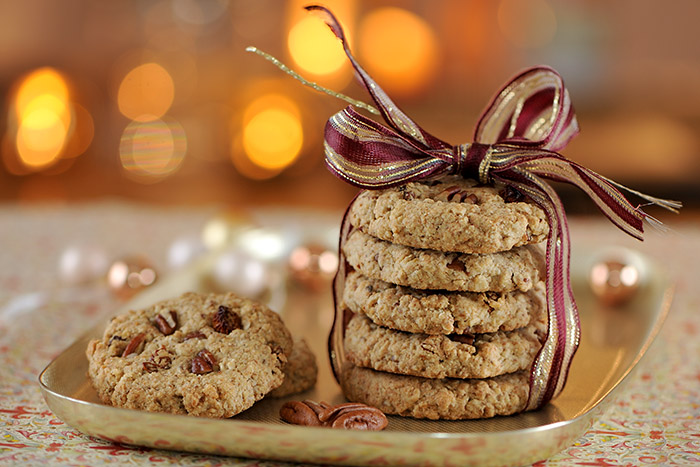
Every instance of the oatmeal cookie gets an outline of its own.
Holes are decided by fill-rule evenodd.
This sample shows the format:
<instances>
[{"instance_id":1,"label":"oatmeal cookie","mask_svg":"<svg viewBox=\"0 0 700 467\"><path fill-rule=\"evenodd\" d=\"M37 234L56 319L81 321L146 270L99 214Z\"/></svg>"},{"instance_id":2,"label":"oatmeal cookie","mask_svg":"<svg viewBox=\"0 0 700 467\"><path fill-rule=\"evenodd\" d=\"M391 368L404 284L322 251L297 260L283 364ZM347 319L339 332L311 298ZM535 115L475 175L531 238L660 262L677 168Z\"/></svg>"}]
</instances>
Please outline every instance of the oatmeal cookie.
<instances>
[{"instance_id":1,"label":"oatmeal cookie","mask_svg":"<svg viewBox=\"0 0 700 467\"><path fill-rule=\"evenodd\" d=\"M390 242L412 247L452 252L473 253L492 253L523 245L541 242L547 238L549 228L545 214L541 208L525 199L520 193L510 188L479 185L477 181L454 175L428 181L412 182L396 187L380 190L368 190L361 193L353 204L349 214L349 220L352 225L366 233Z\"/></svg>"},{"instance_id":2,"label":"oatmeal cookie","mask_svg":"<svg viewBox=\"0 0 700 467\"><path fill-rule=\"evenodd\" d=\"M532 315L546 305L544 284L540 282L528 292L515 291L507 293L485 292L476 293L466 292L440 292L419 290L392 284L379 280L366 277L355 271L350 271L346 277L343 292L343 302L352 312L365 314L378 325L406 332L432 334L444 334L483 333L513 330L527 325Z\"/></svg>"},{"instance_id":3,"label":"oatmeal cookie","mask_svg":"<svg viewBox=\"0 0 700 467\"><path fill-rule=\"evenodd\" d=\"M544 256L538 245L528 245L497 253L479 254L448 253L435 250L413 248L384 241L366 234L358 230L352 230L343 245L343 252L349 264L366 276L394 284L420 289L441 289L453 291L485 292L489 291L502 293L518 290L525 292L531 289L544 275Z\"/></svg>"},{"instance_id":4,"label":"oatmeal cookie","mask_svg":"<svg viewBox=\"0 0 700 467\"><path fill-rule=\"evenodd\" d=\"M378 408L385 413L417 418L458 420L488 418L500 415L510 415L521 411L526 407L529 390L529 373L525 371L518 372L487 379L430 379L386 373L347 364L343 369L341 383L345 396L351 401L364 403Z\"/></svg>"},{"instance_id":5,"label":"oatmeal cookie","mask_svg":"<svg viewBox=\"0 0 700 467\"><path fill-rule=\"evenodd\" d=\"M268 396L278 398L302 392L311 388L315 385L317 378L318 370L315 356L304 339L295 339L293 349L288 362L284 369L284 379L283 384L269 392Z\"/></svg>"},{"instance_id":6,"label":"oatmeal cookie","mask_svg":"<svg viewBox=\"0 0 700 467\"><path fill-rule=\"evenodd\" d=\"M89 362L89 377L101 400L109 405L142 410L223 418L230 417L248 408L282 383L284 378L283 370L293 345L291 336L278 315L264 306L233 294L211 295L187 293L177 298L162 301L145 309L128 311L116 317L109 323L102 339L90 341L86 352Z\"/></svg>"},{"instance_id":7,"label":"oatmeal cookie","mask_svg":"<svg viewBox=\"0 0 700 467\"><path fill-rule=\"evenodd\" d=\"M540 340L546 333L545 313L539 313L539 317L527 326L513 331L491 333L487 334L437 335L415 334L398 331L378 326L363 315L355 315L348 324L344 339L346 358L355 365L392 373L438 379L445 378L488 378L529 368L541 346Z\"/></svg>"}]
</instances>

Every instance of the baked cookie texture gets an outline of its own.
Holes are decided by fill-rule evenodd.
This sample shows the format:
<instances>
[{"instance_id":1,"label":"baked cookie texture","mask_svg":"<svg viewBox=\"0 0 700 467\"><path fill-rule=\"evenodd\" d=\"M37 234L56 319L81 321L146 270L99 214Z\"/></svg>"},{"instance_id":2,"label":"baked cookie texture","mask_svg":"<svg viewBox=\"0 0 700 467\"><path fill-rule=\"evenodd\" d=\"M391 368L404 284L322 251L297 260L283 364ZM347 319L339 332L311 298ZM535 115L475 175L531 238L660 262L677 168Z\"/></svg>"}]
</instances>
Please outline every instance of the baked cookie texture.
<instances>
[{"instance_id":1,"label":"baked cookie texture","mask_svg":"<svg viewBox=\"0 0 700 467\"><path fill-rule=\"evenodd\" d=\"M270 392L267 396L278 398L302 392L311 388L315 385L318 374L318 369L315 357L304 339L295 339L292 352L284 369L284 379L281 385Z\"/></svg>"},{"instance_id":2,"label":"baked cookie texture","mask_svg":"<svg viewBox=\"0 0 700 467\"><path fill-rule=\"evenodd\" d=\"M544 284L539 282L527 292L516 291L507 293L489 292L453 292L422 290L397 285L367 277L355 271L351 271L347 274L342 297L345 305L355 313L363 313L380 326L407 332L439 335L473 333L489 333L499 331L510 331L527 325L533 315L538 313L542 310L545 298Z\"/></svg>"},{"instance_id":3,"label":"baked cookie texture","mask_svg":"<svg viewBox=\"0 0 700 467\"><path fill-rule=\"evenodd\" d=\"M523 371L486 379L432 379L381 372L348 364L342 370L341 383L344 393L349 400L362 402L376 407L386 413L416 418L454 420L488 418L500 415L511 415L525 409L529 391L529 372Z\"/></svg>"},{"instance_id":4,"label":"baked cookie texture","mask_svg":"<svg viewBox=\"0 0 700 467\"><path fill-rule=\"evenodd\" d=\"M240 413L282 384L285 378L284 369L293 348L292 337L279 316L265 306L229 293L223 295L186 293L180 297L160 302L146 309L129 311L114 318L107 327L102 339L90 341L86 352L89 362L89 377L101 400L115 406L151 411L224 418Z\"/></svg>"},{"instance_id":5,"label":"baked cookie texture","mask_svg":"<svg viewBox=\"0 0 700 467\"><path fill-rule=\"evenodd\" d=\"M411 182L401 186L382 190L370 190L362 192L355 201L349 213L350 223L363 232L386 241L416 248L431 249L449 252L476 253L491 253L508 250L518 246L542 242L547 238L549 228L545 214L542 209L507 189L481 185L477 181L454 175L426 182Z\"/></svg>"},{"instance_id":6,"label":"baked cookie texture","mask_svg":"<svg viewBox=\"0 0 700 467\"><path fill-rule=\"evenodd\" d=\"M355 365L386 372L440 379L445 378L488 378L529 368L541 346L540 338L545 335L546 324L543 317L539 320L535 320L528 326L511 331L471 335L437 335L415 334L392 330L378 326L363 315L355 315L350 321L346 329L345 340L346 358Z\"/></svg>"},{"instance_id":7,"label":"baked cookie texture","mask_svg":"<svg viewBox=\"0 0 700 467\"><path fill-rule=\"evenodd\" d=\"M343 245L343 252L348 263L356 270L368 277L399 285L420 289L431 289L455 291L485 292L490 291L502 293L517 290L525 292L531 289L544 275L544 258L541 249L535 245L517 247L512 250L489 254L448 253L435 250L418 249L384 241L366 234L358 230L353 230Z\"/></svg>"}]
</instances>

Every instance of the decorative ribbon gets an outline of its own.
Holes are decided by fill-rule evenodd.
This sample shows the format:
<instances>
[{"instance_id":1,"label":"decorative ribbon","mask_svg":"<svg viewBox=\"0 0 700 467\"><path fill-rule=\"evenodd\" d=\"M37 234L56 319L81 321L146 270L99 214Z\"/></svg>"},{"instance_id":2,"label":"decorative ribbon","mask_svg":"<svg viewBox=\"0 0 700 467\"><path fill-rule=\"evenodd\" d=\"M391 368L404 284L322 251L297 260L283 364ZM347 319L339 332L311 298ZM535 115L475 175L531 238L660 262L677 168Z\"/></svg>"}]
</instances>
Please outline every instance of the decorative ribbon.
<instances>
[{"instance_id":1,"label":"decorative ribbon","mask_svg":"<svg viewBox=\"0 0 700 467\"><path fill-rule=\"evenodd\" d=\"M475 178L484 184L497 182L512 187L528 197L545 211L550 227L546 250L546 283L549 332L531 368L529 399L526 410L541 407L558 394L564 386L572 359L579 343L580 325L569 276L570 250L568 227L563 205L554 190L544 179L573 184L586 192L604 214L618 227L635 238L643 239L643 220L657 222L638 207L633 207L616 187L624 189L654 204L676 211L681 203L655 198L629 189L557 154L579 130L568 92L557 72L544 66L529 69L514 78L498 93L481 117L475 131L474 142L453 146L427 133L403 112L394 103L356 61L350 51L341 26L331 12L324 7L313 5L305 8L319 13L340 41L360 80L371 95L388 127L361 115L351 105L332 116L326 125L324 146L327 166L339 178L364 189L381 189L444 174L459 174L467 178ZM344 321L336 309L336 322L330 341L334 370L337 374L342 346L338 344ZM350 228L344 219L341 231L341 243ZM338 281L343 281L344 272L342 264L336 282L336 303Z\"/></svg>"}]
</instances>

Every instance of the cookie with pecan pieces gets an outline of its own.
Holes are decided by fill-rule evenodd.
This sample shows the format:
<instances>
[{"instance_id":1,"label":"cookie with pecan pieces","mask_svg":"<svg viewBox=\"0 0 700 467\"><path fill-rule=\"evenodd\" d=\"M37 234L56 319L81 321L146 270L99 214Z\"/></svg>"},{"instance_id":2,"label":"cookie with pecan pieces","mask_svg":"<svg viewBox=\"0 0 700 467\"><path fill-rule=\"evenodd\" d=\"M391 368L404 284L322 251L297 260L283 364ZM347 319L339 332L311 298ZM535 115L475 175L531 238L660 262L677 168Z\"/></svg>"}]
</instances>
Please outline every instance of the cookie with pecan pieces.
<instances>
[{"instance_id":1,"label":"cookie with pecan pieces","mask_svg":"<svg viewBox=\"0 0 700 467\"><path fill-rule=\"evenodd\" d=\"M514 247L541 242L547 238L549 227L544 211L535 204L529 201L519 192L511 188L480 185L477 181L454 175L436 179L409 183L396 187L379 190L368 190L361 193L354 202L349 212L350 224L368 234L387 241L416 248L425 248L451 252L474 253L490 253L509 250Z\"/></svg>"},{"instance_id":2,"label":"cookie with pecan pieces","mask_svg":"<svg viewBox=\"0 0 700 467\"><path fill-rule=\"evenodd\" d=\"M285 366L294 346L290 334L279 316L265 306L232 294L210 295L187 293L180 297L160 302L145 309L128 311L114 318L107 327L102 339L90 341L86 352L89 362L89 377L100 398L104 403L125 408L223 418L230 417L247 409L283 383Z\"/></svg>"},{"instance_id":3,"label":"cookie with pecan pieces","mask_svg":"<svg viewBox=\"0 0 700 467\"><path fill-rule=\"evenodd\" d=\"M341 381L344 394L351 401L364 403L376 407L384 413L416 418L455 420L489 418L500 415L509 415L517 413L525 409L529 392L529 371L522 371L485 379L432 379L381 372L370 369L358 367L348 363L343 367Z\"/></svg>"},{"instance_id":4,"label":"cookie with pecan pieces","mask_svg":"<svg viewBox=\"0 0 700 467\"><path fill-rule=\"evenodd\" d=\"M470 254L413 248L385 241L366 234L359 230L352 230L341 248L349 265L365 276L398 285L419 289L479 292L495 292L502 293L517 290L525 292L531 289L544 275L544 256L539 245L527 245L496 253L486 254Z\"/></svg>"}]
</instances>

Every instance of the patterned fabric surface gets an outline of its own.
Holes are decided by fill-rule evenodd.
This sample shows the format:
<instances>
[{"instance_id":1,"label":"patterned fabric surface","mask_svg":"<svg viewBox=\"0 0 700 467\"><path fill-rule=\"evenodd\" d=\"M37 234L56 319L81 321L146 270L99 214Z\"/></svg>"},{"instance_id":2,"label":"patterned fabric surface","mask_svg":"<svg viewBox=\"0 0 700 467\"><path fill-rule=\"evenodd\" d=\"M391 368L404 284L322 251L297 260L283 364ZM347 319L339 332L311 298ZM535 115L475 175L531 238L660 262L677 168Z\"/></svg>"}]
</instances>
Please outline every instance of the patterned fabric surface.
<instances>
[{"instance_id":1,"label":"patterned fabric surface","mask_svg":"<svg viewBox=\"0 0 700 467\"><path fill-rule=\"evenodd\" d=\"M87 285L69 286L62 283L58 272L59 256L70 245L98 244L112 259L126 255L143 254L153 262L157 272L167 273L167 252L176 239L200 234L203 227L218 211L214 208L159 208L113 202L78 205L0 206L0 345L0 465L126 465L152 462L167 465L199 465L288 466L288 463L181 453L115 444L84 435L54 416L44 401L36 377L48 363L82 333L107 316L120 304L102 280ZM558 454L537 464L543 466L576 465L601 466L668 465L695 465L700 463L700 298L698 258L700 247L700 223L674 224L670 233L649 232L644 244L630 240L602 218L571 220L572 243L583 242L632 247L663 264L670 272L677 287L670 314L659 337L625 391L588 432Z\"/></svg>"}]
</instances>

